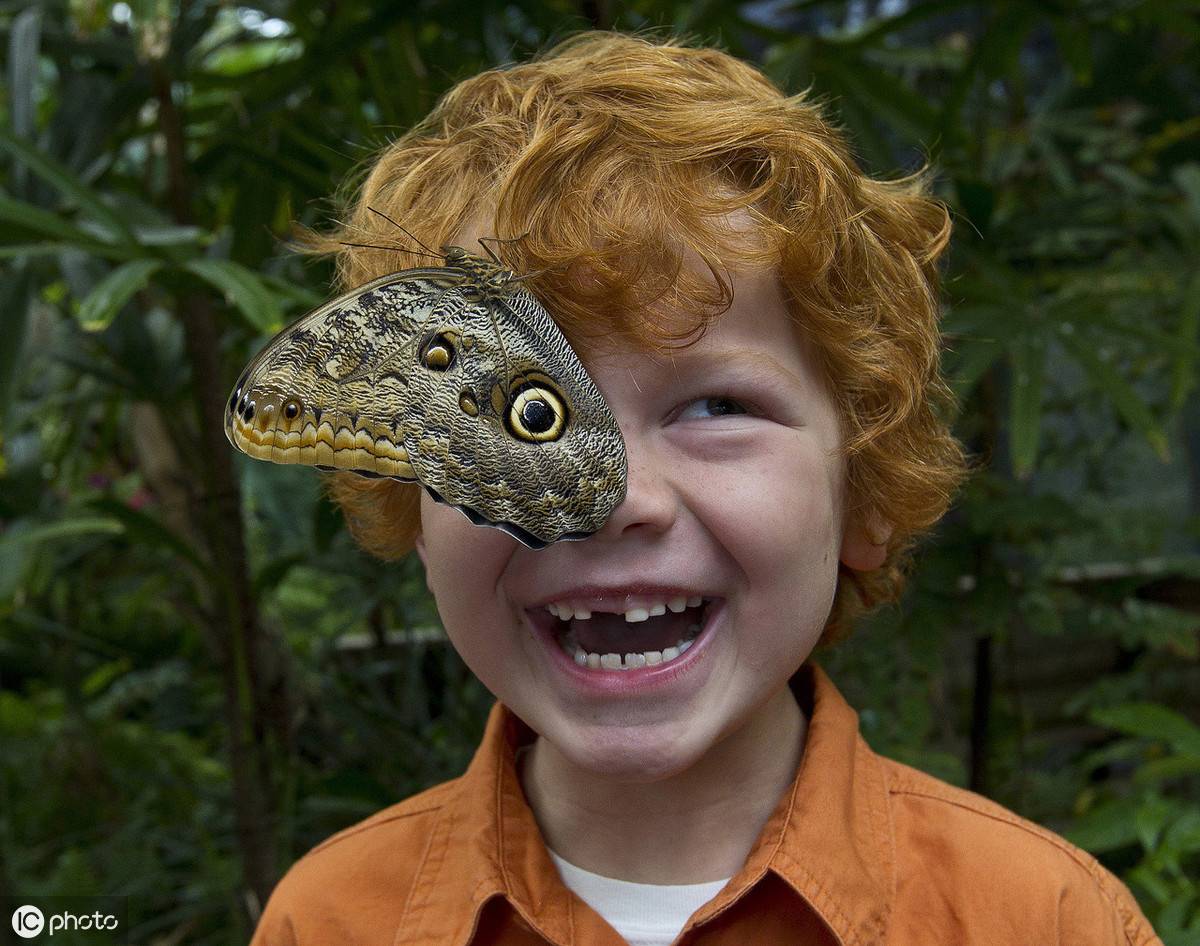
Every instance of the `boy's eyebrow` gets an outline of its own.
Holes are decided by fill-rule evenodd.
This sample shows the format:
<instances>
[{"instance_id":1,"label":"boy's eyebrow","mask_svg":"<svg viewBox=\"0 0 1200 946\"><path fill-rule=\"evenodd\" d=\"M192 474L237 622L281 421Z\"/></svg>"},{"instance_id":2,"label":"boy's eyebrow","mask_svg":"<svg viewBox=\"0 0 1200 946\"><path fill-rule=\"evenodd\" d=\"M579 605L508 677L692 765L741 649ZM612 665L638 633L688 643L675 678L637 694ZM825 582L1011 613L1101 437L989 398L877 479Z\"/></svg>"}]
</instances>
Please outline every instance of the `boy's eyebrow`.
<instances>
[{"instance_id":1,"label":"boy's eyebrow","mask_svg":"<svg viewBox=\"0 0 1200 946\"><path fill-rule=\"evenodd\" d=\"M734 349L720 352L685 352L670 356L671 367L678 374L680 369L690 372L701 370L711 370L728 367L738 370L750 369L759 374L765 371L775 376L775 380L785 382L796 387L807 388L804 379L786 367L768 352L759 350Z\"/></svg>"}]
</instances>

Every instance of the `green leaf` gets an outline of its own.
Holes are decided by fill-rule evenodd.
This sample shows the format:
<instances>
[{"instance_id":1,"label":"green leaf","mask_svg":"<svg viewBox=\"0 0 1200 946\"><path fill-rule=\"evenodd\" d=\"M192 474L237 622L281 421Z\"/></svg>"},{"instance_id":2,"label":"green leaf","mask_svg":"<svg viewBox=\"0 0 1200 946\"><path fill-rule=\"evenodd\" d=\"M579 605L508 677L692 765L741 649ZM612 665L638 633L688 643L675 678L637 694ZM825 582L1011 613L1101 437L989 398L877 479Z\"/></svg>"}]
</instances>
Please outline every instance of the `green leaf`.
<instances>
[{"instance_id":1,"label":"green leaf","mask_svg":"<svg viewBox=\"0 0 1200 946\"><path fill-rule=\"evenodd\" d=\"M75 317L86 331L98 331L107 328L117 314L133 295L147 285L151 276L163 266L162 261L142 259L129 262L117 267L96 285L82 302Z\"/></svg>"},{"instance_id":2,"label":"green leaf","mask_svg":"<svg viewBox=\"0 0 1200 946\"><path fill-rule=\"evenodd\" d=\"M21 534L18 538L20 542L26 545L34 545L65 538L83 535L101 534L120 535L125 531L124 526L117 520L111 517L75 517L35 527Z\"/></svg>"},{"instance_id":3,"label":"green leaf","mask_svg":"<svg viewBox=\"0 0 1200 946\"><path fill-rule=\"evenodd\" d=\"M1154 900L1161 904L1167 904L1174 898L1175 894L1170 885L1149 864L1143 863L1130 870L1126 877L1127 881L1140 886L1148 892Z\"/></svg>"},{"instance_id":4,"label":"green leaf","mask_svg":"<svg viewBox=\"0 0 1200 946\"><path fill-rule=\"evenodd\" d=\"M236 306L253 326L266 332L273 333L282 328L282 319L277 297L269 290L259 276L237 263L228 260L204 259L188 262L184 268L221 291L229 302Z\"/></svg>"},{"instance_id":5,"label":"green leaf","mask_svg":"<svg viewBox=\"0 0 1200 946\"><path fill-rule=\"evenodd\" d=\"M1127 734L1168 743L1177 753L1193 756L1200 756L1200 729L1181 714L1160 704L1147 702L1132 702L1116 706L1094 709L1089 716L1096 723Z\"/></svg>"},{"instance_id":6,"label":"green leaf","mask_svg":"<svg viewBox=\"0 0 1200 946\"><path fill-rule=\"evenodd\" d=\"M1040 427L1045 368L1045 346L1043 341L1035 336L1018 339L1010 349L1012 368L1012 391L1009 416L1009 428L1010 448L1014 475L1021 480L1027 479L1034 469L1040 436Z\"/></svg>"},{"instance_id":7,"label":"green leaf","mask_svg":"<svg viewBox=\"0 0 1200 946\"><path fill-rule=\"evenodd\" d=\"M1056 318L1061 321L1057 331L1069 334L1077 326L1085 326L1107 336L1110 342L1131 338L1143 343L1146 347L1175 359L1195 359L1200 357L1200 344L1197 339L1184 337L1179 328L1172 332L1158 329L1146 319L1147 314L1162 306L1162 299L1179 291L1179 283L1174 274L1148 267L1140 270L1077 271L1060 268L1062 276L1059 286L1048 305Z\"/></svg>"},{"instance_id":8,"label":"green leaf","mask_svg":"<svg viewBox=\"0 0 1200 946\"><path fill-rule=\"evenodd\" d=\"M1185 854L1200 851L1200 810L1190 809L1182 812L1168 829L1164 838L1164 846L1169 848L1176 852Z\"/></svg>"},{"instance_id":9,"label":"green leaf","mask_svg":"<svg viewBox=\"0 0 1200 946\"><path fill-rule=\"evenodd\" d=\"M816 38L802 35L768 47L764 56L763 69L765 73L774 83L787 92L795 92L808 86L812 78L812 62Z\"/></svg>"},{"instance_id":10,"label":"green leaf","mask_svg":"<svg viewBox=\"0 0 1200 946\"><path fill-rule=\"evenodd\" d=\"M895 77L856 57L845 56L845 51L827 46L817 68L825 74L834 76L839 86L858 104L864 106L872 113L883 117L914 141L923 141L930 137L937 115L924 98L912 91Z\"/></svg>"},{"instance_id":11,"label":"green leaf","mask_svg":"<svg viewBox=\"0 0 1200 946\"><path fill-rule=\"evenodd\" d=\"M1170 461L1170 450L1167 436L1155 419L1142 398L1111 364L1101 358L1085 338L1076 333L1060 333L1059 339L1081 365L1094 383L1107 394L1115 410L1130 427L1143 433L1160 458L1165 462Z\"/></svg>"},{"instance_id":12,"label":"green leaf","mask_svg":"<svg viewBox=\"0 0 1200 946\"><path fill-rule=\"evenodd\" d=\"M1139 840L1146 851L1151 852L1156 848L1164 829L1171 820L1176 810L1166 799L1157 795L1149 795L1142 802L1136 811L1134 821Z\"/></svg>"},{"instance_id":13,"label":"green leaf","mask_svg":"<svg viewBox=\"0 0 1200 946\"><path fill-rule=\"evenodd\" d=\"M1128 763L1130 768L1134 768L1144 759L1145 753L1144 746L1134 739L1119 739L1084 754L1076 764L1078 771L1089 775L1102 767L1110 767L1115 763ZM1072 716L1079 710L1069 703L1065 709Z\"/></svg>"},{"instance_id":14,"label":"green leaf","mask_svg":"<svg viewBox=\"0 0 1200 946\"><path fill-rule=\"evenodd\" d=\"M12 19L10 27L9 46L10 122L14 135L27 138L33 134L35 115L35 86L38 68L38 54L40 45L41 9L37 6L32 5Z\"/></svg>"},{"instance_id":15,"label":"green leaf","mask_svg":"<svg viewBox=\"0 0 1200 946\"><path fill-rule=\"evenodd\" d=\"M1174 755L1163 758L1151 760L1140 765L1133 774L1134 783L1148 785L1167 780L1200 774L1200 755Z\"/></svg>"},{"instance_id":16,"label":"green leaf","mask_svg":"<svg viewBox=\"0 0 1200 946\"><path fill-rule=\"evenodd\" d=\"M18 259L28 257L53 256L70 251L78 251L85 248L75 244L60 242L41 242L37 243L26 243L0 244L0 259Z\"/></svg>"},{"instance_id":17,"label":"green leaf","mask_svg":"<svg viewBox=\"0 0 1200 946\"><path fill-rule=\"evenodd\" d=\"M1106 852L1137 843L1138 838L1134 823L1137 807L1135 801L1118 799L1097 806L1086 814L1063 834L1068 841L1094 854Z\"/></svg>"},{"instance_id":18,"label":"green leaf","mask_svg":"<svg viewBox=\"0 0 1200 946\"><path fill-rule=\"evenodd\" d=\"M123 243L136 247L136 238L120 215L101 200L99 196L66 168L30 144L0 127L0 148L12 154L16 160L23 164L96 220L108 226Z\"/></svg>"},{"instance_id":19,"label":"green leaf","mask_svg":"<svg viewBox=\"0 0 1200 946\"><path fill-rule=\"evenodd\" d=\"M271 274L263 274L261 278L266 286L282 301L286 303L286 307L298 306L306 310L311 310L322 304L329 297L325 294L320 293L287 279Z\"/></svg>"},{"instance_id":20,"label":"green leaf","mask_svg":"<svg viewBox=\"0 0 1200 946\"><path fill-rule=\"evenodd\" d=\"M134 225L134 231L140 244L147 246L185 246L190 245L199 246L209 239L209 235L201 227L167 224L148 224L144 225Z\"/></svg>"},{"instance_id":21,"label":"green leaf","mask_svg":"<svg viewBox=\"0 0 1200 946\"><path fill-rule=\"evenodd\" d=\"M204 71L231 77L243 76L296 58L303 53L303 44L294 38L279 37L275 38L261 38L222 47L213 51L206 57L202 67Z\"/></svg>"},{"instance_id":22,"label":"green leaf","mask_svg":"<svg viewBox=\"0 0 1200 946\"><path fill-rule=\"evenodd\" d=\"M133 665L129 656L125 655L118 659L103 663L84 678L80 688L82 694L89 698L95 697L106 689L117 679L129 673Z\"/></svg>"},{"instance_id":23,"label":"green leaf","mask_svg":"<svg viewBox=\"0 0 1200 946\"><path fill-rule=\"evenodd\" d=\"M948 144L961 140L976 148L983 142L971 142L966 133L974 125L963 119L962 113L976 82L986 82L1015 61L1037 14L1037 10L1030 4L993 5L989 12L991 17L975 45L969 60L954 78L949 90L942 95L939 123L940 131Z\"/></svg>"},{"instance_id":24,"label":"green leaf","mask_svg":"<svg viewBox=\"0 0 1200 946\"><path fill-rule=\"evenodd\" d=\"M65 242L80 250L117 258L129 258L136 254L131 249L103 243L92 234L85 231L58 215L31 204L0 194L0 221L14 224L55 240Z\"/></svg>"}]
</instances>

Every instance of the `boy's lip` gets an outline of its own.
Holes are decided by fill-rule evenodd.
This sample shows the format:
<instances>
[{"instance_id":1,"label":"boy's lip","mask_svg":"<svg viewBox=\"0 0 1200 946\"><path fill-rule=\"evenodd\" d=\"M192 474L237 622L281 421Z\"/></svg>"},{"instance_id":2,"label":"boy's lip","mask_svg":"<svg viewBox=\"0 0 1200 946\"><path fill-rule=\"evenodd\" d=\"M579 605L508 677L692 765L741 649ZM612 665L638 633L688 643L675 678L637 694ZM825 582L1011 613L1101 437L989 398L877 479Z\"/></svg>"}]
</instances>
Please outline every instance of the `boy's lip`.
<instances>
[{"instance_id":1,"label":"boy's lip","mask_svg":"<svg viewBox=\"0 0 1200 946\"><path fill-rule=\"evenodd\" d=\"M559 621L541 604L525 608L526 619L545 649L551 665L558 668L558 672L571 681L575 692L603 698L645 692L661 692L666 687L674 695L682 695L703 686L712 668L711 651L716 638L722 636L713 630L727 621L724 597L704 596L711 601L704 625L687 652L669 663L624 670L602 670L581 668L567 655L559 643L556 630ZM682 587L641 585L639 589L656 588L658 593L669 590L678 594L684 591ZM630 586L623 586L622 593L627 594ZM547 603L558 599L546 598Z\"/></svg>"}]
</instances>

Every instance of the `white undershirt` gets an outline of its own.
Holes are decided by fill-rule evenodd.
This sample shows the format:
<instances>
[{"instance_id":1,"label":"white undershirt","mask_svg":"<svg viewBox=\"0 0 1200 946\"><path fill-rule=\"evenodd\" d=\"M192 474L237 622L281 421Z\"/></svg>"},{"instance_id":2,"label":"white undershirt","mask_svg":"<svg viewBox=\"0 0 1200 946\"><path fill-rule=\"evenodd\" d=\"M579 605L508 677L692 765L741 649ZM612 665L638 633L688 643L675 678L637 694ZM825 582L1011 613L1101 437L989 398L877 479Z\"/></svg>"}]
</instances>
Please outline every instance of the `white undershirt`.
<instances>
[{"instance_id":1,"label":"white undershirt","mask_svg":"<svg viewBox=\"0 0 1200 946\"><path fill-rule=\"evenodd\" d=\"M550 849L549 854L557 866L565 885L591 907L632 946L669 946L695 910L715 896L725 885L728 879L704 883L679 885L659 885L636 883L610 878L587 871L567 862Z\"/></svg>"},{"instance_id":2,"label":"white undershirt","mask_svg":"<svg viewBox=\"0 0 1200 946\"><path fill-rule=\"evenodd\" d=\"M705 883L677 885L660 885L629 882L593 873L568 862L552 850L547 849L566 886L592 908L632 946L669 946L694 912L702 905L710 900L725 886L729 878ZM530 745L518 747L516 754L517 769L521 771L523 759Z\"/></svg>"}]
</instances>

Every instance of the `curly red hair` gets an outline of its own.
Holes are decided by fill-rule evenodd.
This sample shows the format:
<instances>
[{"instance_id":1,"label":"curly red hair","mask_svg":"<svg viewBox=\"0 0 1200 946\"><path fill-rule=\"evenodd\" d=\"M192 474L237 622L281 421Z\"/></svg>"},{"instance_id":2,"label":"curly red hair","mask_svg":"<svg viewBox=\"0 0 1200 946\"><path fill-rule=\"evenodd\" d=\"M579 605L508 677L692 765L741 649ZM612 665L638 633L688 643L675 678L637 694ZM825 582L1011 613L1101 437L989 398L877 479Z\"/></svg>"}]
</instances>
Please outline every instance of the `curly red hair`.
<instances>
[{"instance_id":1,"label":"curly red hair","mask_svg":"<svg viewBox=\"0 0 1200 946\"><path fill-rule=\"evenodd\" d=\"M940 373L936 261L949 240L950 218L919 175L896 181L875 180L861 173L840 134L805 95L787 97L755 68L720 51L613 33L587 32L572 37L529 63L484 72L452 87L426 119L377 154L342 225L332 234L307 234L308 249L336 254L340 282L348 288L424 261L407 251L347 246L343 243L390 245L404 239L370 207L402 223L429 246L440 246L484 214L494 222L495 236L522 238L502 246L508 266L523 273L573 344L616 332L632 344L656 348L695 340L729 306L729 270L742 264L775 266L796 322L818 359L841 417L850 509L892 527L882 568L861 572L842 566L822 645L845 636L855 615L900 598L917 540L943 516L969 470L965 453L948 428L955 402ZM340 473L329 481L356 540L374 555L393 559L410 552L419 530L419 486ZM664 308L695 315L686 333L671 333L651 314ZM737 213L749 214L758 239L750 241L729 223ZM692 254L704 262L703 271L683 264Z\"/></svg>"}]
</instances>

